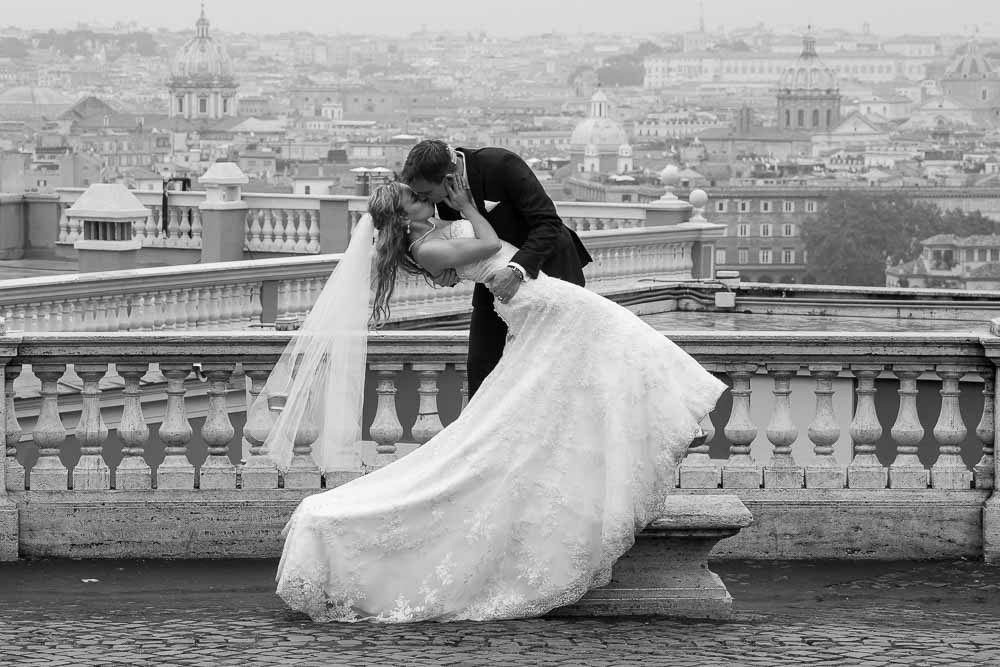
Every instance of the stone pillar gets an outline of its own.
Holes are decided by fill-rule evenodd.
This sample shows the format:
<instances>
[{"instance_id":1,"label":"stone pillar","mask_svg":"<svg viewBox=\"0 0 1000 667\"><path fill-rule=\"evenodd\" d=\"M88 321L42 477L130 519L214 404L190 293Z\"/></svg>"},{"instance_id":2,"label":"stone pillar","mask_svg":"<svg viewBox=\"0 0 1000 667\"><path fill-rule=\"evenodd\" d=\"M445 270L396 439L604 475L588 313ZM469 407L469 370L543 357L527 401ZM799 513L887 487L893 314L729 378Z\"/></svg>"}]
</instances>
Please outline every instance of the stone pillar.
<instances>
[{"instance_id":1,"label":"stone pillar","mask_svg":"<svg viewBox=\"0 0 1000 667\"><path fill-rule=\"evenodd\" d=\"M242 199L241 186L246 184L249 180L236 164L231 162L217 162L212 165L199 180L206 193L205 201L199 205L202 221L202 239L201 262L206 263L244 260L245 229L248 206Z\"/></svg>"},{"instance_id":2,"label":"stone pillar","mask_svg":"<svg viewBox=\"0 0 1000 667\"><path fill-rule=\"evenodd\" d=\"M10 561L17 560L19 555L18 508L7 496L6 481L8 460L6 454L6 427L0 427L0 452L5 453L0 459L0 561ZM6 336L6 326L4 320L0 317L0 382L6 383L6 367L11 358L15 357L20 341L20 336ZM0 426L7 424L7 400L0 400Z\"/></svg>"},{"instance_id":3,"label":"stone pillar","mask_svg":"<svg viewBox=\"0 0 1000 667\"><path fill-rule=\"evenodd\" d=\"M674 225L687 221L691 215L692 205L680 199L673 193L673 189L679 182L679 169L673 165L669 165L661 172L660 179L665 188L665 192L658 201L651 202L647 206L645 227L652 227Z\"/></svg>"},{"instance_id":4,"label":"stone pillar","mask_svg":"<svg viewBox=\"0 0 1000 667\"><path fill-rule=\"evenodd\" d=\"M994 482L992 493L986 501L984 505L982 517L983 521L983 548L984 560L987 564L1000 565L1000 494L998 494L996 482ZM1000 319L991 320L990 335L984 336L981 340L987 356L995 366L1000 366ZM994 391L992 397L994 401L994 431L996 431L997 419L1000 415L1000 392ZM1000 457L994 455L994 480L1000 480ZM984 380L996 383L1000 377L1000 373L994 373L992 377Z\"/></svg>"},{"instance_id":5,"label":"stone pillar","mask_svg":"<svg viewBox=\"0 0 1000 667\"><path fill-rule=\"evenodd\" d=\"M0 259L22 259L25 254L25 233L26 205L22 194L8 194L0 193Z\"/></svg>"},{"instance_id":6,"label":"stone pillar","mask_svg":"<svg viewBox=\"0 0 1000 667\"><path fill-rule=\"evenodd\" d=\"M320 236L320 254L343 253L348 245L351 233L351 222L347 198L325 198L320 200L320 216L319 220Z\"/></svg>"}]
</instances>

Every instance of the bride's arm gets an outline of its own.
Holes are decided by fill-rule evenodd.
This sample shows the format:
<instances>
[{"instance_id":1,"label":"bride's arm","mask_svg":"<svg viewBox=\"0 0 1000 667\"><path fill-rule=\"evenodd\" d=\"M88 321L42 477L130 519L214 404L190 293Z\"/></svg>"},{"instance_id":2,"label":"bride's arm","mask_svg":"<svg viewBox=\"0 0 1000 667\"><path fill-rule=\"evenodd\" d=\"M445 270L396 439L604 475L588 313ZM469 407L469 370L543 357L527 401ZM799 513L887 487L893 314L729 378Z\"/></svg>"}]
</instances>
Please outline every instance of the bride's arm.
<instances>
[{"instance_id":1,"label":"bride's arm","mask_svg":"<svg viewBox=\"0 0 1000 667\"><path fill-rule=\"evenodd\" d=\"M437 275L443 270L468 264L488 257L499 251L501 247L500 239L490 224L478 211L470 196L457 185L453 177L449 176L445 185L448 196L446 202L452 209L460 212L463 217L471 222L476 235L476 239L430 239L415 247L412 252L417 262L432 274Z\"/></svg>"}]
</instances>

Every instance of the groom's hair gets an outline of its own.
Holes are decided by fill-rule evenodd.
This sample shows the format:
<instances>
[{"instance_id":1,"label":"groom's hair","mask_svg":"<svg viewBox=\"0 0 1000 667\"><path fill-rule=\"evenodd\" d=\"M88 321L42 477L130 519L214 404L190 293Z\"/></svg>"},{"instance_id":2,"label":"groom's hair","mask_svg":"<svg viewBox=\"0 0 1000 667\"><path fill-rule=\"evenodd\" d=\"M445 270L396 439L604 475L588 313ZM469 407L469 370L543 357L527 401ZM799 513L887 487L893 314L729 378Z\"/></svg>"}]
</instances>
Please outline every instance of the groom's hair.
<instances>
[{"instance_id":1,"label":"groom's hair","mask_svg":"<svg viewBox=\"0 0 1000 667\"><path fill-rule=\"evenodd\" d=\"M419 141L409 152L402 168L401 180L408 184L418 179L431 183L438 183L443 182L447 174L452 173L454 169L453 158L453 151L444 141L434 139Z\"/></svg>"}]
</instances>

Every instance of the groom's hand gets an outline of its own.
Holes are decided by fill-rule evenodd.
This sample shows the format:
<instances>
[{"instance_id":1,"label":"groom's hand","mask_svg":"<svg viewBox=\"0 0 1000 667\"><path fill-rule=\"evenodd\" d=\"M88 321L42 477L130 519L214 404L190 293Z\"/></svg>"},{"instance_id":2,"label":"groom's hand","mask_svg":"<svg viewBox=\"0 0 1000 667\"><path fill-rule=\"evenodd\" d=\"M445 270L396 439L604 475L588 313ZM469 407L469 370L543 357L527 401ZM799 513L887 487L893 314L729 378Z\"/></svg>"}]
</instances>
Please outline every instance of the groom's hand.
<instances>
[{"instance_id":1,"label":"groom's hand","mask_svg":"<svg viewBox=\"0 0 1000 667\"><path fill-rule=\"evenodd\" d=\"M486 281L487 286L493 294L500 302L505 303L511 299L517 292L521 284L521 279L515 270L510 267L505 267L493 273L494 274Z\"/></svg>"},{"instance_id":2,"label":"groom's hand","mask_svg":"<svg viewBox=\"0 0 1000 667\"><path fill-rule=\"evenodd\" d=\"M433 282L437 285L444 287L453 287L460 282L456 271L453 269L446 269L432 278Z\"/></svg>"}]
</instances>

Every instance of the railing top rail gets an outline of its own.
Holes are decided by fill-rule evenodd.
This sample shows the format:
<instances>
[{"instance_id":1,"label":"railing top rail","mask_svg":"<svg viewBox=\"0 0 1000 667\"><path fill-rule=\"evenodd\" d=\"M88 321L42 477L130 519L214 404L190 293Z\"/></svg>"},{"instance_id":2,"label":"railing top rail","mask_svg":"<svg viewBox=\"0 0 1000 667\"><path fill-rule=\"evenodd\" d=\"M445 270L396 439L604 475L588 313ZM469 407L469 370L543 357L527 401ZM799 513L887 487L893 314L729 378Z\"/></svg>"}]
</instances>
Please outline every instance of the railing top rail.
<instances>
[{"instance_id":1,"label":"railing top rail","mask_svg":"<svg viewBox=\"0 0 1000 667\"><path fill-rule=\"evenodd\" d=\"M83 295L92 296L113 295L179 288L310 277L331 273L343 254L330 254L287 257L121 270L102 272L12 279L0 281L0 305L27 303L36 300L61 300Z\"/></svg>"},{"instance_id":2,"label":"railing top rail","mask_svg":"<svg viewBox=\"0 0 1000 667\"><path fill-rule=\"evenodd\" d=\"M988 365L984 343L996 343L997 337L987 334L944 332L888 332L662 331L665 335L704 362L759 364L762 369L768 363L823 363L896 365L910 363L925 365L952 364L973 368ZM0 337L0 346L15 346L15 362L68 362L85 360L124 361L132 359L189 361L201 357L236 360L274 360L295 333L267 331L228 332L161 332L123 333L24 333ZM403 361L425 358L451 357L456 362L464 361L467 347L467 333L458 331L393 331L370 333L369 354L381 359L392 358Z\"/></svg>"},{"instance_id":3,"label":"railing top rail","mask_svg":"<svg viewBox=\"0 0 1000 667\"><path fill-rule=\"evenodd\" d=\"M1000 305L1000 290L974 290L935 288L915 288L811 284L789 284L740 282L737 292L738 297L744 299L756 296L769 297L795 298L810 294L821 296L825 300L833 300L837 299L855 301L858 297L869 298L873 296L911 301L925 299L950 299L958 301L990 301Z\"/></svg>"}]
</instances>

